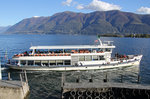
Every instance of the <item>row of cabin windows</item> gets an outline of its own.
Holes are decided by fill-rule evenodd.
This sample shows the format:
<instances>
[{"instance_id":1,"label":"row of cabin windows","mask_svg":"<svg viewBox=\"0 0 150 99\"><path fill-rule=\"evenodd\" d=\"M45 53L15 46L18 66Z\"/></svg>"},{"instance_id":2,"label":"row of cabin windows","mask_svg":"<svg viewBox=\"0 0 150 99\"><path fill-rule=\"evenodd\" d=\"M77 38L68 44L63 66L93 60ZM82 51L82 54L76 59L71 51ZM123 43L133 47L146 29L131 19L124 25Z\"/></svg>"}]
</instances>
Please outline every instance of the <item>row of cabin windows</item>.
<instances>
[{"instance_id":1,"label":"row of cabin windows","mask_svg":"<svg viewBox=\"0 0 150 99\"><path fill-rule=\"evenodd\" d=\"M105 60L104 56L99 56L96 55L92 56L79 56L79 61L86 61L99 60Z\"/></svg>"},{"instance_id":2,"label":"row of cabin windows","mask_svg":"<svg viewBox=\"0 0 150 99\"><path fill-rule=\"evenodd\" d=\"M42 61L38 60L32 61L33 60L29 61L21 60L20 63L21 67L23 65L36 66L47 66L60 65L71 65L71 61L69 60L56 60L44 61L46 60Z\"/></svg>"}]
</instances>

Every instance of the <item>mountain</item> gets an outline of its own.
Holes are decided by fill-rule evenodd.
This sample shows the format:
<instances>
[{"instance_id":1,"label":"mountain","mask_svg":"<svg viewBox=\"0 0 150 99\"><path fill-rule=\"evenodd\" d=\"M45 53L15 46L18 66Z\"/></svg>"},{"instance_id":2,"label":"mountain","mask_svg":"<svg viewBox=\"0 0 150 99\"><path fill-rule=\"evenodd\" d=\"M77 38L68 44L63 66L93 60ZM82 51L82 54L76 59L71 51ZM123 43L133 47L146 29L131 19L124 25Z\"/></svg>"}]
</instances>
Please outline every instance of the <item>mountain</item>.
<instances>
[{"instance_id":1,"label":"mountain","mask_svg":"<svg viewBox=\"0 0 150 99\"><path fill-rule=\"evenodd\" d=\"M119 10L116 10L112 11L98 11L90 13L78 13L66 11L66 12L57 13L52 16L46 17L34 17L25 19L14 25L7 30L6 33L23 33L28 34L32 33L41 34L63 33L64 34L91 34L118 33L124 34L126 33L130 34L131 33L135 33L140 34L138 33L146 34L150 33L150 15L143 15L126 12L118 11Z\"/></svg>"},{"instance_id":2,"label":"mountain","mask_svg":"<svg viewBox=\"0 0 150 99\"><path fill-rule=\"evenodd\" d=\"M4 33L7 29L11 27L12 26L0 26L0 33Z\"/></svg>"}]
</instances>

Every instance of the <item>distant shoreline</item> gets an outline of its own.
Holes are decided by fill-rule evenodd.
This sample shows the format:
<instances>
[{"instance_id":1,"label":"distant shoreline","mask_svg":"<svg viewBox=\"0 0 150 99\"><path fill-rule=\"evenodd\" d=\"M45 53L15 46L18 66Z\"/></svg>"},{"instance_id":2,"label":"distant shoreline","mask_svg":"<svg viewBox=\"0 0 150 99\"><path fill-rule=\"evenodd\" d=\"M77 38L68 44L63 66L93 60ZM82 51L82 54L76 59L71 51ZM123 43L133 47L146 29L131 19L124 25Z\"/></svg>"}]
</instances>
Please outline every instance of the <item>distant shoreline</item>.
<instances>
[{"instance_id":1,"label":"distant shoreline","mask_svg":"<svg viewBox=\"0 0 150 99\"><path fill-rule=\"evenodd\" d=\"M76 35L74 36L79 35L93 35L97 36L95 35L102 37L114 37L127 38L150 38L150 34L112 34L108 33L104 34L80 34L76 33L72 34L62 33L52 33L48 34L44 33L11 33L13 34L9 33L0 33L2 35Z\"/></svg>"},{"instance_id":2,"label":"distant shoreline","mask_svg":"<svg viewBox=\"0 0 150 99\"><path fill-rule=\"evenodd\" d=\"M123 34L125 35L119 34L99 34L99 36L104 37L124 37L137 38L150 38L150 34Z\"/></svg>"}]
</instances>

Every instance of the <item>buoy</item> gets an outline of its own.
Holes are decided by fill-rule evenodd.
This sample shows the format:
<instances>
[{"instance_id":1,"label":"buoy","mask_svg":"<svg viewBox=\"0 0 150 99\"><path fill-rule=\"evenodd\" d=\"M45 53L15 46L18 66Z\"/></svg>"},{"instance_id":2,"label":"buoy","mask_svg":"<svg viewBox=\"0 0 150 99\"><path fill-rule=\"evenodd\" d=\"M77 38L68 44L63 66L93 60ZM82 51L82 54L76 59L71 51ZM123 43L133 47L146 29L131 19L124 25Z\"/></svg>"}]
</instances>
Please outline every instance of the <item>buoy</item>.
<instances>
[{"instance_id":1,"label":"buoy","mask_svg":"<svg viewBox=\"0 0 150 99\"><path fill-rule=\"evenodd\" d=\"M97 96L95 97L100 96L100 92L94 92L94 96Z\"/></svg>"},{"instance_id":2,"label":"buoy","mask_svg":"<svg viewBox=\"0 0 150 99\"><path fill-rule=\"evenodd\" d=\"M83 95L83 91L79 91L78 90L77 95L82 96Z\"/></svg>"},{"instance_id":3,"label":"buoy","mask_svg":"<svg viewBox=\"0 0 150 99\"><path fill-rule=\"evenodd\" d=\"M109 96L109 99L116 99L112 96Z\"/></svg>"},{"instance_id":4,"label":"buoy","mask_svg":"<svg viewBox=\"0 0 150 99\"><path fill-rule=\"evenodd\" d=\"M75 97L74 96L70 96L69 99L75 99Z\"/></svg>"},{"instance_id":5,"label":"buoy","mask_svg":"<svg viewBox=\"0 0 150 99\"><path fill-rule=\"evenodd\" d=\"M93 95L92 94L92 92L90 91L86 91L86 95L89 96Z\"/></svg>"},{"instance_id":6,"label":"buoy","mask_svg":"<svg viewBox=\"0 0 150 99\"><path fill-rule=\"evenodd\" d=\"M93 99L101 99L99 98L101 97L97 96Z\"/></svg>"},{"instance_id":7,"label":"buoy","mask_svg":"<svg viewBox=\"0 0 150 99\"><path fill-rule=\"evenodd\" d=\"M84 99L84 97L82 96L78 96L78 99Z\"/></svg>"},{"instance_id":8,"label":"buoy","mask_svg":"<svg viewBox=\"0 0 150 99\"><path fill-rule=\"evenodd\" d=\"M87 96L86 99L92 99L92 97L91 96Z\"/></svg>"},{"instance_id":9,"label":"buoy","mask_svg":"<svg viewBox=\"0 0 150 99\"><path fill-rule=\"evenodd\" d=\"M70 95L73 96L77 95L76 94L76 91L72 90L71 92L70 90Z\"/></svg>"},{"instance_id":10,"label":"buoy","mask_svg":"<svg viewBox=\"0 0 150 99\"><path fill-rule=\"evenodd\" d=\"M109 93L109 95L114 95L114 92L111 90Z\"/></svg>"},{"instance_id":11,"label":"buoy","mask_svg":"<svg viewBox=\"0 0 150 99\"><path fill-rule=\"evenodd\" d=\"M101 95L104 99L107 95L107 93L103 92L102 91Z\"/></svg>"}]
</instances>

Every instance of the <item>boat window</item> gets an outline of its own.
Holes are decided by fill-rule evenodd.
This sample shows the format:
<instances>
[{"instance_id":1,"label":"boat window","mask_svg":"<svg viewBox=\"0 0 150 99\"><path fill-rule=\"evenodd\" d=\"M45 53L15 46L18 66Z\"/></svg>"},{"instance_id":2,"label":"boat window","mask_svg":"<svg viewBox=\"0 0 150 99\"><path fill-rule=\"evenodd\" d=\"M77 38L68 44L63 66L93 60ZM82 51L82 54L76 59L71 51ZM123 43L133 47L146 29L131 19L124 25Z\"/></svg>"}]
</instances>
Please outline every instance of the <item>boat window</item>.
<instances>
[{"instance_id":1,"label":"boat window","mask_svg":"<svg viewBox=\"0 0 150 99\"><path fill-rule=\"evenodd\" d=\"M99 60L105 60L104 56L99 56Z\"/></svg>"},{"instance_id":2,"label":"boat window","mask_svg":"<svg viewBox=\"0 0 150 99\"><path fill-rule=\"evenodd\" d=\"M98 52L103 52L103 50L104 49L100 48L99 47Z\"/></svg>"},{"instance_id":3,"label":"boat window","mask_svg":"<svg viewBox=\"0 0 150 99\"><path fill-rule=\"evenodd\" d=\"M66 49L65 48L64 53L71 53L71 50L70 49Z\"/></svg>"},{"instance_id":4,"label":"boat window","mask_svg":"<svg viewBox=\"0 0 150 99\"><path fill-rule=\"evenodd\" d=\"M62 60L58 60L56 61L57 65L63 65L63 61Z\"/></svg>"},{"instance_id":5,"label":"boat window","mask_svg":"<svg viewBox=\"0 0 150 99\"><path fill-rule=\"evenodd\" d=\"M64 65L71 65L71 61L69 60L65 60L64 63Z\"/></svg>"},{"instance_id":6,"label":"boat window","mask_svg":"<svg viewBox=\"0 0 150 99\"><path fill-rule=\"evenodd\" d=\"M34 52L40 54L43 53L48 53L48 50L44 49L40 49L42 50L37 50Z\"/></svg>"},{"instance_id":7,"label":"boat window","mask_svg":"<svg viewBox=\"0 0 150 99\"><path fill-rule=\"evenodd\" d=\"M59 49L55 49L51 52L54 53L63 53L63 50Z\"/></svg>"},{"instance_id":8,"label":"boat window","mask_svg":"<svg viewBox=\"0 0 150 99\"><path fill-rule=\"evenodd\" d=\"M93 60L98 60L98 56L94 55L93 58Z\"/></svg>"},{"instance_id":9,"label":"boat window","mask_svg":"<svg viewBox=\"0 0 150 99\"><path fill-rule=\"evenodd\" d=\"M72 48L71 53L77 53L79 52L75 49L73 49Z\"/></svg>"},{"instance_id":10,"label":"boat window","mask_svg":"<svg viewBox=\"0 0 150 99\"><path fill-rule=\"evenodd\" d=\"M15 64L18 64L18 60L17 61L16 59Z\"/></svg>"},{"instance_id":11,"label":"boat window","mask_svg":"<svg viewBox=\"0 0 150 99\"><path fill-rule=\"evenodd\" d=\"M110 48L106 48L105 50L106 52L110 52L112 50Z\"/></svg>"},{"instance_id":12,"label":"boat window","mask_svg":"<svg viewBox=\"0 0 150 99\"><path fill-rule=\"evenodd\" d=\"M85 61L85 56L79 56L79 61Z\"/></svg>"},{"instance_id":13,"label":"boat window","mask_svg":"<svg viewBox=\"0 0 150 99\"><path fill-rule=\"evenodd\" d=\"M12 61L8 60L8 64L16 64L14 65L18 64L18 60L10 60Z\"/></svg>"},{"instance_id":14,"label":"boat window","mask_svg":"<svg viewBox=\"0 0 150 99\"><path fill-rule=\"evenodd\" d=\"M41 66L41 61L37 60L35 62L35 66Z\"/></svg>"},{"instance_id":15,"label":"boat window","mask_svg":"<svg viewBox=\"0 0 150 99\"><path fill-rule=\"evenodd\" d=\"M22 65L26 65L26 61L25 60L21 60L20 63Z\"/></svg>"},{"instance_id":16,"label":"boat window","mask_svg":"<svg viewBox=\"0 0 150 99\"><path fill-rule=\"evenodd\" d=\"M55 60L51 60L50 63L50 65L56 65L56 61Z\"/></svg>"},{"instance_id":17,"label":"boat window","mask_svg":"<svg viewBox=\"0 0 150 99\"><path fill-rule=\"evenodd\" d=\"M34 61L28 61L28 65L34 65Z\"/></svg>"},{"instance_id":18,"label":"boat window","mask_svg":"<svg viewBox=\"0 0 150 99\"><path fill-rule=\"evenodd\" d=\"M95 53L97 52L97 49L93 49L92 52Z\"/></svg>"},{"instance_id":19,"label":"boat window","mask_svg":"<svg viewBox=\"0 0 150 99\"><path fill-rule=\"evenodd\" d=\"M44 66L49 66L49 61L41 61L43 67Z\"/></svg>"},{"instance_id":20,"label":"boat window","mask_svg":"<svg viewBox=\"0 0 150 99\"><path fill-rule=\"evenodd\" d=\"M85 60L87 61L91 61L92 60L92 56L85 56Z\"/></svg>"}]
</instances>

